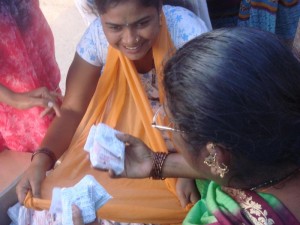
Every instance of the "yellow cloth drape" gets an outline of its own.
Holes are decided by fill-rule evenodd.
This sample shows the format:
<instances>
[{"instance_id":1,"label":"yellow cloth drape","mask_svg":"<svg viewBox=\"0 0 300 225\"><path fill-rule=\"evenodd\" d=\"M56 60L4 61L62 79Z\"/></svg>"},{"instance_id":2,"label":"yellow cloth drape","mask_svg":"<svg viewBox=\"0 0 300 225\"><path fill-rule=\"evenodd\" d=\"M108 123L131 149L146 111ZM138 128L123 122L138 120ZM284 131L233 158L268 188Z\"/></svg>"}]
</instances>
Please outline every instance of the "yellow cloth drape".
<instances>
[{"instance_id":1,"label":"yellow cloth drape","mask_svg":"<svg viewBox=\"0 0 300 225\"><path fill-rule=\"evenodd\" d=\"M89 174L93 175L98 181L113 197L109 202L98 211L98 216L103 219L108 219L121 222L132 222L166 224L180 224L185 216L187 212L180 207L179 201L175 195L175 179L168 179L161 181L146 179L111 179L106 172L102 172L91 168L90 163L87 158L87 154L83 149L89 130L92 125L102 122L118 130L138 137L144 141L151 149L159 151L166 151L166 146L164 141L160 132L150 126L153 114L150 104L138 74L133 63L129 60L117 50L110 47L108 51L107 63L103 73L100 78L94 95L85 115L76 132L69 148L63 158L61 163L45 180L42 185L42 199L34 199L28 194L24 204L28 207L39 209L46 209L50 207L50 200L44 199L51 199L52 189L55 187L67 187L72 186L80 180L84 175ZM168 33L164 16L163 21L159 35L153 46L152 50L159 83L160 100L163 101L162 80L162 66L165 58L174 47Z\"/></svg>"}]
</instances>

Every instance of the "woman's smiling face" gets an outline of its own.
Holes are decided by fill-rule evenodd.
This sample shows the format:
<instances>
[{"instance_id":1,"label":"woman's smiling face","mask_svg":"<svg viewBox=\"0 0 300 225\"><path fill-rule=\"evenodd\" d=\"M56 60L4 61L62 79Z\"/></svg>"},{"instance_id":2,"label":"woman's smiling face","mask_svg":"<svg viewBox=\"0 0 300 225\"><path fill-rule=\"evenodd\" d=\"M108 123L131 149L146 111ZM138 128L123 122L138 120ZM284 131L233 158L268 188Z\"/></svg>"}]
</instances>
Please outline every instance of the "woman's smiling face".
<instances>
[{"instance_id":1,"label":"woman's smiling face","mask_svg":"<svg viewBox=\"0 0 300 225\"><path fill-rule=\"evenodd\" d=\"M116 49L120 51L127 57L131 60L139 60L143 58L149 51L154 43L159 33L160 29L160 15L161 9L152 6L146 7L140 4L138 0L129 0L122 2L122 1L115 6L108 8L105 13L100 15L103 28L103 30L110 45Z\"/></svg>"}]
</instances>

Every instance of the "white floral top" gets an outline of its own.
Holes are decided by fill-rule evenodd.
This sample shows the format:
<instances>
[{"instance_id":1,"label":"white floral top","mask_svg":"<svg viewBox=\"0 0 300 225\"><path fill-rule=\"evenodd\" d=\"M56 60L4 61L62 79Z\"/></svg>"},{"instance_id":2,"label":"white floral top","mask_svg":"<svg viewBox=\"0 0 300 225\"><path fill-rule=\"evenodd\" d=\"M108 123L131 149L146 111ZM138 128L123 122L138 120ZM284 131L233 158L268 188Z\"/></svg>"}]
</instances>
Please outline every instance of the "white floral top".
<instances>
[{"instance_id":1,"label":"white floral top","mask_svg":"<svg viewBox=\"0 0 300 225\"><path fill-rule=\"evenodd\" d=\"M203 33L208 31L208 28L202 20L192 12L182 7L165 5L163 8L169 32L174 45L177 49L190 40ZM89 27L81 39L77 47L77 53L87 62L95 66L104 67L106 62L109 43L108 42L103 31L100 18L97 18ZM144 74L140 74L142 83L146 92L153 111L155 112L159 106L159 95L155 69L152 70ZM166 143L170 152L173 148L167 137L167 135L163 133Z\"/></svg>"},{"instance_id":2,"label":"white floral top","mask_svg":"<svg viewBox=\"0 0 300 225\"><path fill-rule=\"evenodd\" d=\"M208 29L205 24L200 18L190 11L184 8L180 7L166 5L162 7L165 15L168 28L171 38L175 47L178 48L188 41L201 34L208 31ZM100 18L97 18L88 28L77 46L77 52L80 56L84 60L93 65L101 67L105 65L107 55L108 47L108 43L102 28Z\"/></svg>"}]
</instances>

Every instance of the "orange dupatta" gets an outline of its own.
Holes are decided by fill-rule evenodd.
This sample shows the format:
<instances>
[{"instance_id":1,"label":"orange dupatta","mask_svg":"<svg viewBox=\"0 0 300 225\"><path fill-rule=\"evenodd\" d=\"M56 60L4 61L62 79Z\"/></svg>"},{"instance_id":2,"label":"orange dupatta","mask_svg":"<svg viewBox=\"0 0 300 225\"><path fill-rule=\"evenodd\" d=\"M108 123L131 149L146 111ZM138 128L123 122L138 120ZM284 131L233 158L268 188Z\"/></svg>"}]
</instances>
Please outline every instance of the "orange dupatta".
<instances>
[{"instance_id":1,"label":"orange dupatta","mask_svg":"<svg viewBox=\"0 0 300 225\"><path fill-rule=\"evenodd\" d=\"M122 222L131 222L165 224L181 224L186 214L186 210L182 209L175 194L175 186L176 180L172 179L166 179L166 181L146 179L111 179L106 172L102 172L91 168L90 163L86 156L87 154L83 149L90 127L101 122L125 133L128 133L141 139L153 150L162 151L166 151L167 148L160 132L150 126L153 114L150 104L138 74L133 63L129 60L117 50L109 47L106 66L103 73L100 78L94 95L90 103L86 113L75 134L68 150L65 154L60 165L45 179L42 185L42 199L32 198L29 192L24 203L27 207L38 209L47 209L50 207L52 190L55 187L67 187L72 186L78 182L84 175L89 174L93 175L97 180L113 197L109 202L99 209L98 216L103 219L107 219ZM159 90L161 102L164 95L162 85L162 64L169 51L173 49L173 44L169 36L164 17L160 33L155 43L152 48L153 56L159 82Z\"/></svg>"}]
</instances>

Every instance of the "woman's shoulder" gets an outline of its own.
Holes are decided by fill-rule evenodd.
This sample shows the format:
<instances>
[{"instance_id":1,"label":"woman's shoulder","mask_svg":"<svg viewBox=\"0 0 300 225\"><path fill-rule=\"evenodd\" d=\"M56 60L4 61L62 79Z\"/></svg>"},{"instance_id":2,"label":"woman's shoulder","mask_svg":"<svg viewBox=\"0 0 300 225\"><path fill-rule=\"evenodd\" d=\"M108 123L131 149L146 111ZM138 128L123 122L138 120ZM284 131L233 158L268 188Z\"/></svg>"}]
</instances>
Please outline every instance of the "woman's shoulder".
<instances>
[{"instance_id":1,"label":"woman's shoulder","mask_svg":"<svg viewBox=\"0 0 300 225\"><path fill-rule=\"evenodd\" d=\"M176 48L180 48L183 44L199 35L208 31L210 31L209 30L204 21L199 17L191 11L185 8L179 6L175 6L165 5L163 7L164 16L165 15L168 28L171 37L173 41Z\"/></svg>"},{"instance_id":2,"label":"woman's shoulder","mask_svg":"<svg viewBox=\"0 0 300 225\"><path fill-rule=\"evenodd\" d=\"M83 35L80 41L77 46L77 52L80 56L82 58L93 65L97 66L101 66L106 63L105 62L105 58L107 53L108 46L108 42L104 33L103 30L100 18L97 18L91 23Z\"/></svg>"}]
</instances>

